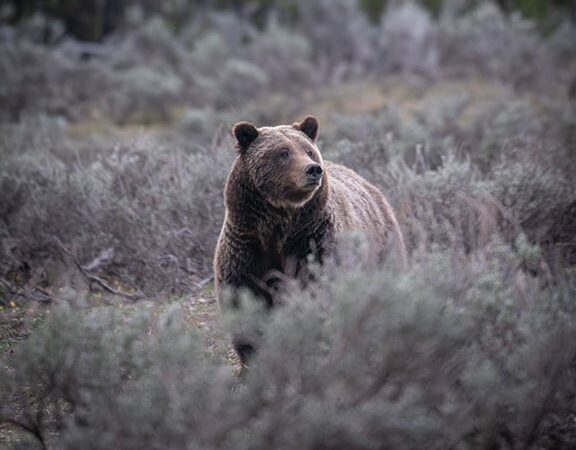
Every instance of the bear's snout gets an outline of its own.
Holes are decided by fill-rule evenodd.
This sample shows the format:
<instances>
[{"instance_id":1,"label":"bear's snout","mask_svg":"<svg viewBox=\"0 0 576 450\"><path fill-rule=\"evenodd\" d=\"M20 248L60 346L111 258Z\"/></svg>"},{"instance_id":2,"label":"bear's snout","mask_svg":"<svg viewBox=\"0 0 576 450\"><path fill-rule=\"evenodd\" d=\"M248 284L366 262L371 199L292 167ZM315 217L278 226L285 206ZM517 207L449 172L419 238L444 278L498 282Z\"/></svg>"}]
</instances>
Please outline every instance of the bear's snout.
<instances>
[{"instance_id":1,"label":"bear's snout","mask_svg":"<svg viewBox=\"0 0 576 450\"><path fill-rule=\"evenodd\" d=\"M309 182L317 182L321 177L323 173L323 170L320 164L314 163L306 166L304 170Z\"/></svg>"}]
</instances>

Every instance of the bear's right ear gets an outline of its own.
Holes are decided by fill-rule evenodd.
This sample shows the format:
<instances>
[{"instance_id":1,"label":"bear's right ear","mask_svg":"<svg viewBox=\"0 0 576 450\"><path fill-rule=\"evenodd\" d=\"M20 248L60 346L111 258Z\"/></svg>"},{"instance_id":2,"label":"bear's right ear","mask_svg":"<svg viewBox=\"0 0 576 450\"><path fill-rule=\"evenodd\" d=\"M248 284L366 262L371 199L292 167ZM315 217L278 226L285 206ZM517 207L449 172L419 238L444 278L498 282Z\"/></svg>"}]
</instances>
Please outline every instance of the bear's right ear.
<instances>
[{"instance_id":1,"label":"bear's right ear","mask_svg":"<svg viewBox=\"0 0 576 450\"><path fill-rule=\"evenodd\" d=\"M237 148L241 151L246 150L249 145L258 137L258 131L256 127L252 124L248 122L239 122L234 125L233 130L233 134L236 140Z\"/></svg>"}]
</instances>

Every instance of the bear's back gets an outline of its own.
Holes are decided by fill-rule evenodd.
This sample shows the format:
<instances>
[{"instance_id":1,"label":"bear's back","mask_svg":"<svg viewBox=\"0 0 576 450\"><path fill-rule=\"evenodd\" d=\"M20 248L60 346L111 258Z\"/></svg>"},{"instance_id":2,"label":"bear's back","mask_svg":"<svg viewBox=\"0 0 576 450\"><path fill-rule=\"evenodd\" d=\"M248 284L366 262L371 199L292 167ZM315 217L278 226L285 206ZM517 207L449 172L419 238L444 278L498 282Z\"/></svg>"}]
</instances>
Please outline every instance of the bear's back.
<instances>
[{"instance_id":1,"label":"bear's back","mask_svg":"<svg viewBox=\"0 0 576 450\"><path fill-rule=\"evenodd\" d=\"M329 184L329 192L327 209L332 219L334 231L338 236L351 232L361 232L377 250L386 253L389 248L391 241L402 240L393 210L380 190L351 169L335 163L325 161Z\"/></svg>"}]
</instances>

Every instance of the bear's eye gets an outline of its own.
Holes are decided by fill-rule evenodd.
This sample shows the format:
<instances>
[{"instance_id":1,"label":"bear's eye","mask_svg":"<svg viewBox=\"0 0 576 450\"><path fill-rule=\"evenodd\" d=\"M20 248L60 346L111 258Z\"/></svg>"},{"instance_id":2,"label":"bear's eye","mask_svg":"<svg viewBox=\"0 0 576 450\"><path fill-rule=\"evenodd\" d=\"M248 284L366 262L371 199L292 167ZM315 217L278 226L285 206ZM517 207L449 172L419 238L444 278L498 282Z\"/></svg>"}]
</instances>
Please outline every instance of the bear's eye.
<instances>
[{"instance_id":1,"label":"bear's eye","mask_svg":"<svg viewBox=\"0 0 576 450\"><path fill-rule=\"evenodd\" d=\"M283 159L287 159L289 156L289 150L287 149L283 149L282 151L281 149L279 156Z\"/></svg>"},{"instance_id":2,"label":"bear's eye","mask_svg":"<svg viewBox=\"0 0 576 450\"><path fill-rule=\"evenodd\" d=\"M308 157L309 156L312 158L314 154L315 153L311 150L307 150Z\"/></svg>"}]
</instances>

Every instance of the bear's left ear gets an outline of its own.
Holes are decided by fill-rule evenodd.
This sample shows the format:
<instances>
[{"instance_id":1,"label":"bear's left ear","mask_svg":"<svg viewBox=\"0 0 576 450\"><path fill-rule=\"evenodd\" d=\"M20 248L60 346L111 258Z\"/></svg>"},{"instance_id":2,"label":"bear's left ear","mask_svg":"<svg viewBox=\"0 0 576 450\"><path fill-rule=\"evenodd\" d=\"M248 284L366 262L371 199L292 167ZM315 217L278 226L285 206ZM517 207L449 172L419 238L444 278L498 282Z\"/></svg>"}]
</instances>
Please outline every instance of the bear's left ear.
<instances>
[{"instance_id":1,"label":"bear's left ear","mask_svg":"<svg viewBox=\"0 0 576 450\"><path fill-rule=\"evenodd\" d=\"M313 141L316 139L318 132L318 120L313 116L308 115L302 122L293 124L294 128L303 132Z\"/></svg>"},{"instance_id":2,"label":"bear's left ear","mask_svg":"<svg viewBox=\"0 0 576 450\"><path fill-rule=\"evenodd\" d=\"M252 124L248 122L239 122L234 125L233 130L233 134L236 140L238 149L242 151L246 150L249 145L258 137L258 131L256 127Z\"/></svg>"}]
</instances>

